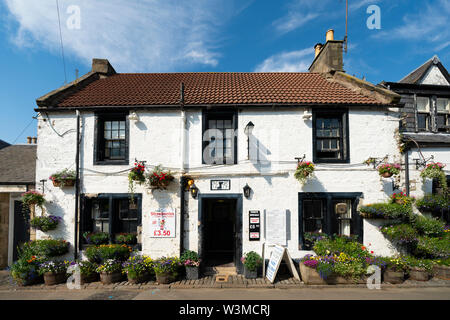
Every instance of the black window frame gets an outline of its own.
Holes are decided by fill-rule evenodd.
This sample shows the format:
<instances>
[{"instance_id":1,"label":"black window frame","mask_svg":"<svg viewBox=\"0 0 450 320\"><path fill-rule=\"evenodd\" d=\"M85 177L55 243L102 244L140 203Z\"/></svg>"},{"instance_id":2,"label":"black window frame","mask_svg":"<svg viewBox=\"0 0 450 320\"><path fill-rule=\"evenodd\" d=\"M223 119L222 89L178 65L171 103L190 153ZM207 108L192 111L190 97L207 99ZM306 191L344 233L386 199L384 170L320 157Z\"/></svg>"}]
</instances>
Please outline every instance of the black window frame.
<instances>
[{"instance_id":1,"label":"black window frame","mask_svg":"<svg viewBox=\"0 0 450 320\"><path fill-rule=\"evenodd\" d=\"M313 133L312 131L313 143L312 147L313 149L313 162L318 163L350 163L350 154L349 131L349 120L348 109L325 109L321 110L314 110L312 118L312 125ZM317 152L317 133L316 120L321 117L332 118L338 118L342 124L340 132L341 136L340 138L342 146L342 159L322 158L318 157Z\"/></svg>"},{"instance_id":2,"label":"black window frame","mask_svg":"<svg viewBox=\"0 0 450 320\"><path fill-rule=\"evenodd\" d=\"M115 112L113 113L96 113L95 116L94 143L94 165L129 165L129 120L127 112ZM107 121L125 121L125 155L124 159L105 159L105 146L104 127L104 123Z\"/></svg>"},{"instance_id":3,"label":"black window frame","mask_svg":"<svg viewBox=\"0 0 450 320\"><path fill-rule=\"evenodd\" d=\"M113 200L121 200L130 199L131 194L121 193L102 193L95 196L96 197L91 197L85 194L80 194L80 204L81 202L80 211L80 221L79 236L81 247L86 246L83 236L83 233L93 231L93 220L91 216L92 212L92 202L101 199L105 199L109 201L109 210L108 214L109 224L109 243L114 243L114 235L115 227L117 223L117 219L113 215L113 207L114 209ZM142 226L142 194L138 193L134 195L134 199L136 207L137 213L137 227Z\"/></svg>"},{"instance_id":4,"label":"black window frame","mask_svg":"<svg viewBox=\"0 0 450 320\"><path fill-rule=\"evenodd\" d=\"M204 132L209 129L209 120L211 120L211 117L224 117L231 116L232 123L232 127L234 131L233 136L233 163L226 163L225 154L224 155L224 163L212 164L213 165L234 165L238 163L238 150L237 146L238 138L237 140L238 134L238 114L237 110L210 109L208 110L202 110L202 151L201 149L202 155L202 164L207 164L203 156L204 149L208 145L208 141L203 141Z\"/></svg>"},{"instance_id":5,"label":"black window frame","mask_svg":"<svg viewBox=\"0 0 450 320\"><path fill-rule=\"evenodd\" d=\"M333 209L333 201L340 200L352 200L351 217L352 221L350 227L351 231L350 232L351 235L356 235L359 242L363 243L363 220L357 210L359 201L363 196L363 192L330 192L332 193L322 192L304 193L300 192L298 196L298 222L299 232L298 236L299 242L299 247L301 250L305 250L303 223L303 200L321 200L325 202L325 210L323 228L322 232L328 235L332 235L336 233L332 230L338 230L339 226L337 218L333 219L332 215Z\"/></svg>"}]
</instances>

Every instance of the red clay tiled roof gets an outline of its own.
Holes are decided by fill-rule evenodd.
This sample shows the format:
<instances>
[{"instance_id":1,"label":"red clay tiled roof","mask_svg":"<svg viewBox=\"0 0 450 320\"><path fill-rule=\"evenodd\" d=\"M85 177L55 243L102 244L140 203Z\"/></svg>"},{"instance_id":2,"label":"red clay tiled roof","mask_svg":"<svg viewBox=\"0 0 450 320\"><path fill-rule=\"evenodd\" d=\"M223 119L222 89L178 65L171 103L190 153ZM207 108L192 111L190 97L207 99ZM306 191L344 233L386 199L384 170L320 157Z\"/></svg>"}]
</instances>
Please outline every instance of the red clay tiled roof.
<instances>
[{"instance_id":1,"label":"red clay tiled roof","mask_svg":"<svg viewBox=\"0 0 450 320\"><path fill-rule=\"evenodd\" d=\"M157 105L178 105L180 97L180 88L182 81L185 86L185 105L234 104L373 104L383 105L381 102L353 91L339 84L327 80L318 73L146 73L130 74L125 73L113 75L93 82L59 102L58 107L109 106Z\"/></svg>"}]
</instances>

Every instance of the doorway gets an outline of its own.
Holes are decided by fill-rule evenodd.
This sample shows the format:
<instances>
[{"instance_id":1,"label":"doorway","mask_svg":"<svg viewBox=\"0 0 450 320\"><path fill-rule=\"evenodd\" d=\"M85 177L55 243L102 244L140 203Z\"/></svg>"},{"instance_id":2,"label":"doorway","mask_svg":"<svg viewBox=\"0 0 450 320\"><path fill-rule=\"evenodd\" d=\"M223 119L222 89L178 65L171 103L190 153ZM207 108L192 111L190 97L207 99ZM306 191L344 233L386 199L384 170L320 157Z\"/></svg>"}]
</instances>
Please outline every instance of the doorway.
<instances>
[{"instance_id":1,"label":"doorway","mask_svg":"<svg viewBox=\"0 0 450 320\"><path fill-rule=\"evenodd\" d=\"M199 252L206 267L235 267L239 271L241 264L240 259L242 252L242 199L241 195L214 196L215 195L203 195L200 199L201 206L199 218L201 223L199 233L200 248Z\"/></svg>"},{"instance_id":2,"label":"doorway","mask_svg":"<svg viewBox=\"0 0 450 320\"><path fill-rule=\"evenodd\" d=\"M13 243L13 261L17 261L18 257L18 248L24 243L30 241L30 212L28 208L23 206L22 202L15 200L14 203L14 220Z\"/></svg>"}]
</instances>

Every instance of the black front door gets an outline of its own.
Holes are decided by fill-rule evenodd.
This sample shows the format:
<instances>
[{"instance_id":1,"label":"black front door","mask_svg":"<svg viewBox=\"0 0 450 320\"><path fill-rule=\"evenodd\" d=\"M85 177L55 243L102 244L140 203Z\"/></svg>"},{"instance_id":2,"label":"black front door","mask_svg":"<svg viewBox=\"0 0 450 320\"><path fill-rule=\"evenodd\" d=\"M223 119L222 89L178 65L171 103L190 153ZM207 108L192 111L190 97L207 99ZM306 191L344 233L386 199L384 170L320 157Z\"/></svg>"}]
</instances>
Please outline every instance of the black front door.
<instances>
[{"instance_id":1,"label":"black front door","mask_svg":"<svg viewBox=\"0 0 450 320\"><path fill-rule=\"evenodd\" d=\"M236 225L236 199L204 199L204 240L203 244L204 252L204 260L206 265L215 266L221 265L224 266L234 266L236 262L236 234L237 230Z\"/></svg>"},{"instance_id":2,"label":"black front door","mask_svg":"<svg viewBox=\"0 0 450 320\"><path fill-rule=\"evenodd\" d=\"M27 207L23 208L22 201L14 201L14 223L13 246L13 261L16 261L18 257L18 252L17 247L26 242L30 241L30 224L29 226L30 213Z\"/></svg>"}]
</instances>

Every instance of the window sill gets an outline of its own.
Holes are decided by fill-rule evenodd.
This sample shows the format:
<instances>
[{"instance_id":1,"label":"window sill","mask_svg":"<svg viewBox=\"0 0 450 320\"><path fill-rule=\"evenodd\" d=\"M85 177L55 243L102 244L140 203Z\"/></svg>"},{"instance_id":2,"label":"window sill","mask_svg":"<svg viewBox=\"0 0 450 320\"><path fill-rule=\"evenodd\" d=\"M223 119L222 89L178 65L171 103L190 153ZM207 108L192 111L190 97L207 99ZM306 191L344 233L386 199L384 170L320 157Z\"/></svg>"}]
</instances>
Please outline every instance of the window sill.
<instances>
[{"instance_id":1,"label":"window sill","mask_svg":"<svg viewBox=\"0 0 450 320\"><path fill-rule=\"evenodd\" d=\"M129 161L127 160L106 160L104 161L96 161L95 160L94 165L104 166L109 165L129 165Z\"/></svg>"}]
</instances>

